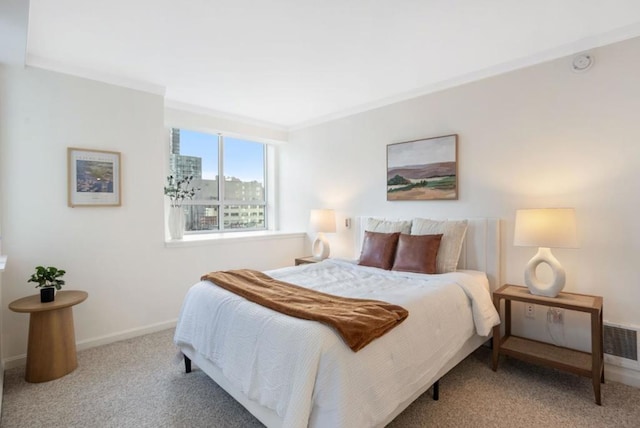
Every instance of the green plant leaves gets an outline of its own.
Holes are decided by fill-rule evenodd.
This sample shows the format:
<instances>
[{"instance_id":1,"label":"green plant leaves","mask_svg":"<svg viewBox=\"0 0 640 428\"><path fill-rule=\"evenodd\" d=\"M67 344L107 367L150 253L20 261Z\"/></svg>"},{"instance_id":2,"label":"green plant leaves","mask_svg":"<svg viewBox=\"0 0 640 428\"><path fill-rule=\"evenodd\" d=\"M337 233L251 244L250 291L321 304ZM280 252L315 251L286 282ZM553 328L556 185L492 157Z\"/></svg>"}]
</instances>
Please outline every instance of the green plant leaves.
<instances>
[{"instance_id":1,"label":"green plant leaves","mask_svg":"<svg viewBox=\"0 0 640 428\"><path fill-rule=\"evenodd\" d=\"M37 266L35 269L35 273L33 273L27 282L32 282L37 283L36 288L47 287L54 287L59 291L64 284L65 286L65 280L60 279L66 272L65 270L54 267L49 267Z\"/></svg>"}]
</instances>

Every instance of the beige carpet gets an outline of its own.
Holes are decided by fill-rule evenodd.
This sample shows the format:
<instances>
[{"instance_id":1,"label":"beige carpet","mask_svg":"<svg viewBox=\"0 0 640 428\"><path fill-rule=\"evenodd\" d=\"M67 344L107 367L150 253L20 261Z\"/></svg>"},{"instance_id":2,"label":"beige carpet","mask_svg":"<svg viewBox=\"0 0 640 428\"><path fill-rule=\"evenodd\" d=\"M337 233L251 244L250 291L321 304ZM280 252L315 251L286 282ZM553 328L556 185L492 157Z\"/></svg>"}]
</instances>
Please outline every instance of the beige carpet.
<instances>
[{"instance_id":1,"label":"beige carpet","mask_svg":"<svg viewBox=\"0 0 640 428\"><path fill-rule=\"evenodd\" d=\"M78 369L61 379L39 384L29 384L24 381L24 367L6 371L1 422L3 428L22 427L260 427L260 423L198 369L185 375L181 362L176 361L176 351L172 343L172 329L138 338L80 352ZM423 395L391 423L392 427L640 427L640 390L612 382L603 385L603 406L595 405L589 379L526 364L513 359L503 360L497 373L489 368L490 350L482 347L441 380L440 401L433 402L429 392Z\"/></svg>"}]
</instances>

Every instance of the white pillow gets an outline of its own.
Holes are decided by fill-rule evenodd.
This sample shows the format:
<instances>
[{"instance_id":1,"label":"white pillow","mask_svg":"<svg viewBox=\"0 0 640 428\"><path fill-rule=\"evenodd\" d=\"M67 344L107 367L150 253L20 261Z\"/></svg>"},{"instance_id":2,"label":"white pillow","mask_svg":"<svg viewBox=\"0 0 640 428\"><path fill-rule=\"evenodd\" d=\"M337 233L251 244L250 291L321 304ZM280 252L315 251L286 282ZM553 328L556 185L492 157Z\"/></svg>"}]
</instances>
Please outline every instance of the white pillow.
<instances>
[{"instance_id":1,"label":"white pillow","mask_svg":"<svg viewBox=\"0 0 640 428\"><path fill-rule=\"evenodd\" d=\"M458 262L468 225L468 220L452 221L439 221L427 219L416 218L412 220L411 235L422 235L443 234L436 260L436 273L456 272Z\"/></svg>"},{"instance_id":2,"label":"white pillow","mask_svg":"<svg viewBox=\"0 0 640 428\"><path fill-rule=\"evenodd\" d=\"M410 234L411 230L411 221L393 221L381 219L371 218L367 218L367 225L365 229L367 231L382 233L394 233L399 232L405 234Z\"/></svg>"}]
</instances>

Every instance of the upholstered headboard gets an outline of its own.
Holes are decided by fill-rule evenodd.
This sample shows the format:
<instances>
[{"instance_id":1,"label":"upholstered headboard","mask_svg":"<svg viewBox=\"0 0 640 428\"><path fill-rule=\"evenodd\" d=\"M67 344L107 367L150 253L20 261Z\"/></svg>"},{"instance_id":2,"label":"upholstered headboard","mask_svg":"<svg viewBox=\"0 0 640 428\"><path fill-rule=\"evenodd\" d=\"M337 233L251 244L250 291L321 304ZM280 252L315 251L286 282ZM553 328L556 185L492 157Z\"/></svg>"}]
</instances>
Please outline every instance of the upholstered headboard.
<instances>
[{"instance_id":1,"label":"upholstered headboard","mask_svg":"<svg viewBox=\"0 0 640 428\"><path fill-rule=\"evenodd\" d=\"M458 266L459 269L470 269L486 272L492 292L501 286L500 269L500 220L495 218L468 218L468 228L464 239ZM368 216L366 217L356 217L355 227L356 235L356 251L355 258L359 257L365 230L367 223L367 219L371 217L380 218L375 216Z\"/></svg>"}]
</instances>

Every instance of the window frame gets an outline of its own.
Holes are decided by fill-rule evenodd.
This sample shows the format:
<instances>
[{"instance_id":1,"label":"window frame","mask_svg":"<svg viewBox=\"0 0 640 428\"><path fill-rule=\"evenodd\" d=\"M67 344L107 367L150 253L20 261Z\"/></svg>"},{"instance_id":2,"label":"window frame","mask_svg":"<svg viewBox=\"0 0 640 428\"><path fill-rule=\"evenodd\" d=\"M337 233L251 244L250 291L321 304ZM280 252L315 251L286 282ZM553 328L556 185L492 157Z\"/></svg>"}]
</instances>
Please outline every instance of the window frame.
<instances>
[{"instance_id":1,"label":"window frame","mask_svg":"<svg viewBox=\"0 0 640 428\"><path fill-rule=\"evenodd\" d=\"M217 183L218 187L217 199L210 200L204 199L186 199L182 202L183 207L194 206L215 207L217 211L217 228L213 229L193 230L185 230L185 235L201 235L208 234L212 235L225 233L246 232L261 232L268 231L270 223L269 208L269 193L268 144L251 138L239 135L226 135L221 132L209 132L180 127L169 127L170 134L174 129L200 133L212 136L217 136L218 160ZM263 170L262 181L262 199L238 200L225 200L226 180L224 173L224 155L225 137L238 139L262 145L262 166ZM263 227L240 228L225 227L225 221L235 212L230 207L237 206L239 211L243 207L262 207ZM170 137L170 157L172 143ZM171 174L171 161L169 161L169 168Z\"/></svg>"}]
</instances>

